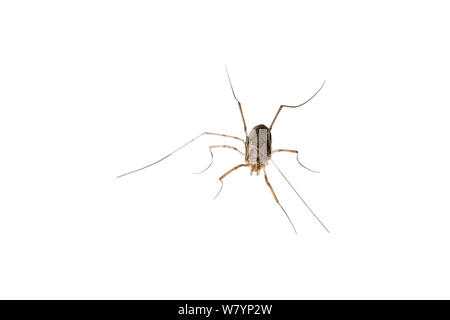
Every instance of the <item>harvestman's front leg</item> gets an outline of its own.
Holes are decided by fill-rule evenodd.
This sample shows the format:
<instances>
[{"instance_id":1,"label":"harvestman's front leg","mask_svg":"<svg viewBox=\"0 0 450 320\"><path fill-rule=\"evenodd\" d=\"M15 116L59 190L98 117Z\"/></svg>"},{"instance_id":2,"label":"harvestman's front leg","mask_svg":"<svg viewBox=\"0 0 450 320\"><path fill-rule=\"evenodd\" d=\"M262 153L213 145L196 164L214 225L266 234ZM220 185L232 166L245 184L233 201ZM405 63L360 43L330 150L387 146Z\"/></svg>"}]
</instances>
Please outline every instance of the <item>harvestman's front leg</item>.
<instances>
[{"instance_id":1,"label":"harvestman's front leg","mask_svg":"<svg viewBox=\"0 0 450 320\"><path fill-rule=\"evenodd\" d=\"M297 234L297 232L294 225L291 220L289 216L285 210L280 203L269 181L267 176L265 167L263 167L264 177L265 177L265 181L267 185L270 189L275 200L280 207L283 211L288 219L296 234Z\"/></svg>"},{"instance_id":2,"label":"harvestman's front leg","mask_svg":"<svg viewBox=\"0 0 450 320\"><path fill-rule=\"evenodd\" d=\"M221 181L221 186L219 191L215 197L213 198L216 199L217 197L220 193L223 187L223 181L222 181L227 175L241 167L247 167L251 165L249 164L241 164L234 167L228 171L219 178L220 183Z\"/></svg>"},{"instance_id":3,"label":"harvestman's front leg","mask_svg":"<svg viewBox=\"0 0 450 320\"><path fill-rule=\"evenodd\" d=\"M213 162L214 155L213 154L212 149L215 148L226 148L234 150L238 152L242 155L244 155L244 153L237 148L232 146L226 145L211 145L213 146L209 146L209 148L211 156L211 161L209 165L203 170L199 172L195 173L196 174L200 174L204 172L208 169L209 169Z\"/></svg>"},{"instance_id":4,"label":"harvestman's front leg","mask_svg":"<svg viewBox=\"0 0 450 320\"><path fill-rule=\"evenodd\" d=\"M298 163L304 168L312 172L318 173L320 172L311 169L305 166L299 161L298 156L299 153L298 150L282 149L277 149L272 151L272 154L278 152L286 152L295 153L297 154L296 158Z\"/></svg>"}]
</instances>

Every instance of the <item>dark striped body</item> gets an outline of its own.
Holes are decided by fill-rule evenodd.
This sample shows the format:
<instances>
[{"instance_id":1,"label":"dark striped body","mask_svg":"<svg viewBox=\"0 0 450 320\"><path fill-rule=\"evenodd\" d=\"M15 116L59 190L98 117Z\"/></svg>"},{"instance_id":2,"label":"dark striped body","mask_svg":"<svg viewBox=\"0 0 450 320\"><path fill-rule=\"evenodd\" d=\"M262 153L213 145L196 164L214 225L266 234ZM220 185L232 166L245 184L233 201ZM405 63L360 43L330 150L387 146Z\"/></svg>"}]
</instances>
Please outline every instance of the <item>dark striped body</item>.
<instances>
[{"instance_id":1,"label":"dark striped body","mask_svg":"<svg viewBox=\"0 0 450 320\"><path fill-rule=\"evenodd\" d=\"M266 165L270 159L272 150L271 147L271 135L270 131L267 126L261 124L254 127L251 131L246 140L246 150L245 157L246 163L251 166L251 174L255 172L259 174L260 169Z\"/></svg>"}]
</instances>

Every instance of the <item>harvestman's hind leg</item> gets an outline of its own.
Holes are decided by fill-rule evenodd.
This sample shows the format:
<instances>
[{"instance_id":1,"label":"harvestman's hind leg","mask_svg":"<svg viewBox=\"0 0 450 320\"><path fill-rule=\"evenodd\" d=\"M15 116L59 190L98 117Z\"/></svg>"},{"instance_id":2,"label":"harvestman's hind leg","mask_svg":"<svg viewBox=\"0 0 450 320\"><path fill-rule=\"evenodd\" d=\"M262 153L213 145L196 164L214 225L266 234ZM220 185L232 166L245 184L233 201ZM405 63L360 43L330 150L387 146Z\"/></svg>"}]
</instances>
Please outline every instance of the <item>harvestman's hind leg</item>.
<instances>
[{"instance_id":1,"label":"harvestman's hind leg","mask_svg":"<svg viewBox=\"0 0 450 320\"><path fill-rule=\"evenodd\" d=\"M244 153L235 147L227 145L211 145L213 146L209 146L209 148L211 156L211 161L209 165L203 170L199 172L195 173L196 174L200 174L204 172L211 167L211 166L213 162L214 156L212 150L214 148L226 148L234 150L238 152L242 155L244 155Z\"/></svg>"},{"instance_id":2,"label":"harvestman's hind leg","mask_svg":"<svg viewBox=\"0 0 450 320\"><path fill-rule=\"evenodd\" d=\"M251 165L247 164L241 164L234 167L228 171L219 178L220 183L221 181L221 186L218 193L217 194L214 198L215 200L217 197L220 193L223 187L223 181L222 181L227 175L241 167L247 167Z\"/></svg>"},{"instance_id":3,"label":"harvestman's hind leg","mask_svg":"<svg viewBox=\"0 0 450 320\"><path fill-rule=\"evenodd\" d=\"M299 161L298 157L299 153L298 150L282 149L277 149L272 151L272 154L278 152L286 152L295 153L297 154L296 158L298 163L304 168L312 172L318 173L320 172L311 169L305 166Z\"/></svg>"},{"instance_id":4,"label":"harvestman's hind leg","mask_svg":"<svg viewBox=\"0 0 450 320\"><path fill-rule=\"evenodd\" d=\"M158 163L167 158L178 151L194 141L204 135L212 135L226 137L238 140L244 143L245 145L245 141L241 138L229 135L217 133L208 132L204 132L199 135L183 145L174 151L160 159L146 166L132 171L118 176L116 177L119 178L127 175L147 168Z\"/></svg>"},{"instance_id":5,"label":"harvestman's hind leg","mask_svg":"<svg viewBox=\"0 0 450 320\"><path fill-rule=\"evenodd\" d=\"M271 130L274 124L274 123L282 109L283 108L297 108L302 106L307 103L315 97L320 91L323 87L325 83L325 81L324 81L318 91L306 101L300 104L295 106L281 105L278 110L269 128L269 132Z\"/></svg>"},{"instance_id":6,"label":"harvestman's hind leg","mask_svg":"<svg viewBox=\"0 0 450 320\"><path fill-rule=\"evenodd\" d=\"M246 123L242 108L241 103L237 98L234 91L229 74L228 69L225 65L225 67L226 71L230 86L234 97L236 101L237 101L241 116L243 123L245 135L248 136Z\"/></svg>"},{"instance_id":7,"label":"harvestman's hind leg","mask_svg":"<svg viewBox=\"0 0 450 320\"><path fill-rule=\"evenodd\" d=\"M291 220L289 216L285 210L280 203L269 181L267 176L265 167L263 167L264 177L265 177L265 181L267 185L270 189L272 193L275 200L280 207L283 211L288 219L296 234L297 234L297 232L294 225Z\"/></svg>"}]
</instances>

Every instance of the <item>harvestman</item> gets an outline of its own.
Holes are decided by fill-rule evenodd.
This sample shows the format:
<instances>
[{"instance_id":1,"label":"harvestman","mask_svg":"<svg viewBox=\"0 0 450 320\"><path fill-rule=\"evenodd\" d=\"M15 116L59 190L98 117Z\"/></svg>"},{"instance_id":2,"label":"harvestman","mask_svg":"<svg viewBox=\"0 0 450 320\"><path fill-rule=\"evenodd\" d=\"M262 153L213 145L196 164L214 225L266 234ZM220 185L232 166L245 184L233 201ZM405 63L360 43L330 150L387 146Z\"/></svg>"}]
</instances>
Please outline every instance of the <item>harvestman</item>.
<instances>
[{"instance_id":1,"label":"harvestman","mask_svg":"<svg viewBox=\"0 0 450 320\"><path fill-rule=\"evenodd\" d=\"M255 126L248 135L245 120L241 104L237 98L234 91L227 68L226 70L229 82L234 98L237 101L243 123L246 139L224 134L208 132L204 132L183 145L171 153L156 161L146 166L121 175L116 178L119 178L138 171L145 169L158 163L167 158L194 141L204 135L212 135L230 138L241 141L245 146L245 154L236 147L228 145L211 145L209 148L211 155L211 162L201 173L207 170L213 164L213 154L212 149L217 148L227 148L238 152L245 157L245 162L236 166L229 170L220 177L221 187L214 199L219 195L223 187L223 179L232 172L242 167L250 167L250 175L255 171L258 176L261 169L263 170L265 181L271 192L276 202L283 211L297 235L297 232L289 216L279 201L268 179L265 167L270 160L289 185L312 214L328 233L329 231L319 218L308 205L295 189L287 178L271 158L273 153L282 152L296 153L297 162L304 168L313 172L317 172L306 167L298 160L298 151L289 149L280 149L272 150L271 143L271 130L278 116L283 108L297 108L304 105L315 97L325 85L325 80L319 89L306 101L296 106L281 105L278 110L270 126L268 127L262 124Z\"/></svg>"}]
</instances>

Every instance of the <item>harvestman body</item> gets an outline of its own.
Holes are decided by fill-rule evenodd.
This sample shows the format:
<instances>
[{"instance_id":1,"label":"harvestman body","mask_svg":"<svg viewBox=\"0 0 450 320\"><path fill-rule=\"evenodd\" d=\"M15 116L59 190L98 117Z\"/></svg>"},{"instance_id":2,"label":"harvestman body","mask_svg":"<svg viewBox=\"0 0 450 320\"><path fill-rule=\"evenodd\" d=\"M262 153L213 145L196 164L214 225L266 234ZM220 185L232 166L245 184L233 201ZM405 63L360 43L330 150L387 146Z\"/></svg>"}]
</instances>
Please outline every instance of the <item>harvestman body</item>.
<instances>
[{"instance_id":1,"label":"harvestman body","mask_svg":"<svg viewBox=\"0 0 450 320\"><path fill-rule=\"evenodd\" d=\"M270 189L275 200L285 214L294 230L297 233L293 224L287 213L280 203L268 179L265 167L270 160L296 194L327 232L330 232L298 193L290 182L271 158L273 153L282 152L297 153L297 161L301 166L310 171L317 172L308 168L301 164L298 158L298 151L289 149L280 149L272 150L271 144L272 140L271 134L271 130L276 119L283 108L297 108L305 104L317 95L324 85L325 81L314 95L300 105L294 106L281 105L278 110L269 128L262 124L255 126L250 132L250 134L247 133L247 128L242 108L240 101L236 97L229 75L228 70L226 70L231 89L234 97L238 104L244 128L246 139L244 140L238 137L219 133L205 132L199 135L164 157L146 166L121 175L116 178L119 178L144 169L149 167L165 159L194 141L204 135L210 135L221 136L238 140L244 143L245 147L245 154L235 147L227 145L213 145L209 147L211 155L211 161L207 168L198 173L206 171L213 163L213 156L212 149L217 148L226 148L234 150L245 156L245 162L234 167L222 175L219 179L221 186L219 191L214 199L219 195L223 187L223 179L232 172L242 167L250 167L250 175L255 171L258 176L262 169L266 184Z\"/></svg>"}]
</instances>

